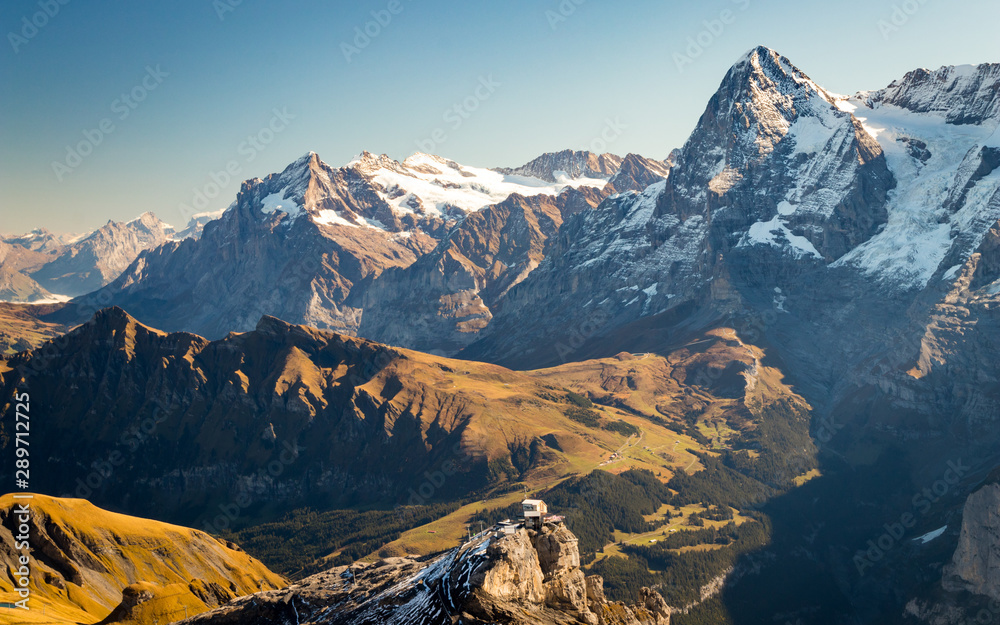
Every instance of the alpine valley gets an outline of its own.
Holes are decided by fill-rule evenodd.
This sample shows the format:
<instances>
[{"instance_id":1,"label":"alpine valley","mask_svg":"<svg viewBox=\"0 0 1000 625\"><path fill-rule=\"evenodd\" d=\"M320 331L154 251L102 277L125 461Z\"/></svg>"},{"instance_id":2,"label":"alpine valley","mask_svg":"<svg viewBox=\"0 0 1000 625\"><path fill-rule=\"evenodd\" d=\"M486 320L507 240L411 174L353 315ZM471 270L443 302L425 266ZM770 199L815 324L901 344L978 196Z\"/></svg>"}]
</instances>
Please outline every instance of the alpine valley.
<instances>
[{"instance_id":1,"label":"alpine valley","mask_svg":"<svg viewBox=\"0 0 1000 625\"><path fill-rule=\"evenodd\" d=\"M39 569L30 586L50 622L234 624L491 623L824 623L953 625L1000 616L1000 255L1000 63L913 70L881 89L845 95L828 92L775 50L757 46L729 68L683 147L650 156L554 151L518 167L485 169L418 152L402 161L365 152L338 168L309 152L277 173L245 181L226 210L197 216L180 232L149 214L78 237L38 231L0 240L0 424L1 478L13 482L17 406L30 394L35 514L30 532ZM17 502L0 498L0 602L18 600ZM561 519L529 531L496 524L520 516L525 498L543 500Z\"/></svg>"}]
</instances>

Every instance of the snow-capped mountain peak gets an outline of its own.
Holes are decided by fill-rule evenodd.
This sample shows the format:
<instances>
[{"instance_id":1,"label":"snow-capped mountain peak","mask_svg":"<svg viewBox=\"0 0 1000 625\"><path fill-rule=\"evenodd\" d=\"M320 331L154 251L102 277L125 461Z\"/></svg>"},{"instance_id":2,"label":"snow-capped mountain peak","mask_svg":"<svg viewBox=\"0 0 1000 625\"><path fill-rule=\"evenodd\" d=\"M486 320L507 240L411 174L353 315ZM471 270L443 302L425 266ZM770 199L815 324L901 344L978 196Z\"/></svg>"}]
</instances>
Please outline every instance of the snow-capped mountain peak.
<instances>
[{"instance_id":1,"label":"snow-capped mountain peak","mask_svg":"<svg viewBox=\"0 0 1000 625\"><path fill-rule=\"evenodd\" d=\"M930 113L942 117L949 123L958 125L977 124L1000 121L1000 63L984 63L976 66L970 65L944 66L935 70L919 69L908 72L904 77L877 91L859 92L856 97L869 106L889 104L917 113Z\"/></svg>"},{"instance_id":2,"label":"snow-capped mountain peak","mask_svg":"<svg viewBox=\"0 0 1000 625\"><path fill-rule=\"evenodd\" d=\"M1000 63L975 66L946 66L934 71L914 70L882 90L862 92L844 102L884 150L890 171L899 184L887 203L888 221L881 232L837 261L836 265L855 266L892 288L911 289L925 287L934 275L966 260L979 244L987 231L1000 217L1000 148L997 131L1000 115Z\"/></svg>"}]
</instances>

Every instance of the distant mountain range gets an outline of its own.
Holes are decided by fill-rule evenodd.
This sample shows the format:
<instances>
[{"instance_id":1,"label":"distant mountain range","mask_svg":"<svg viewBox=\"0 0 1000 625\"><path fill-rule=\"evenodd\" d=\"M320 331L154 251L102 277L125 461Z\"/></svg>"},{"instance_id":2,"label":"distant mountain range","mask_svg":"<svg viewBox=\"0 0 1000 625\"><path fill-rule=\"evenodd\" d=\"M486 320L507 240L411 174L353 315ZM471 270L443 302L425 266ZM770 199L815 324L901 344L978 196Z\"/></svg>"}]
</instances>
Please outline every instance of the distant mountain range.
<instances>
[{"instance_id":1,"label":"distant mountain range","mask_svg":"<svg viewBox=\"0 0 1000 625\"><path fill-rule=\"evenodd\" d=\"M194 216L187 227L179 232L148 212L129 222L110 222L95 231L81 235L54 234L44 229L38 229L24 235L0 236L0 301L19 302L58 301L85 294L104 286L120 275L142 251L157 247L168 241L199 237L204 223L222 213L209 213Z\"/></svg>"},{"instance_id":2,"label":"distant mountain range","mask_svg":"<svg viewBox=\"0 0 1000 625\"><path fill-rule=\"evenodd\" d=\"M5 398L23 381L39 389L51 418L40 426L53 447L49 487L55 488L114 448L119 434L145 419L169 422L124 474L95 492L100 501L151 514L182 515L218 504L221 490L261 487L268 497L333 506L404 504L457 444L483 453L434 496L466 507L486 491L499 508L506 482L549 488L639 435L661 439L629 457L635 467L667 472L676 501L722 515L732 509L767 526L769 546L738 551L739 535L718 549L629 548L594 565L621 584L654 579L663 593L709 593L702 623L724 613L735 622L897 622L960 623L1000 594L1000 581L978 562L997 560L995 519L1000 371L995 355L1000 329L1000 63L912 70L883 89L835 95L774 50L757 46L730 67L687 141L665 159L567 151L546 154L517 168L479 169L423 153L399 161L366 153L337 169L310 152L278 173L244 182L234 202L198 235L181 240L151 216L73 241L41 233L0 243L0 284L16 297L43 299L52 285L88 285L71 303L33 315L19 308L6 311L32 336L7 339L9 345L36 345L62 324L76 331L0 362ZM253 472L293 439L309 462L278 480ZM813 446L802 441L805 415L812 419ZM681 444L690 452L690 465L666 446ZM736 565L721 553L751 555Z\"/></svg>"}]
</instances>

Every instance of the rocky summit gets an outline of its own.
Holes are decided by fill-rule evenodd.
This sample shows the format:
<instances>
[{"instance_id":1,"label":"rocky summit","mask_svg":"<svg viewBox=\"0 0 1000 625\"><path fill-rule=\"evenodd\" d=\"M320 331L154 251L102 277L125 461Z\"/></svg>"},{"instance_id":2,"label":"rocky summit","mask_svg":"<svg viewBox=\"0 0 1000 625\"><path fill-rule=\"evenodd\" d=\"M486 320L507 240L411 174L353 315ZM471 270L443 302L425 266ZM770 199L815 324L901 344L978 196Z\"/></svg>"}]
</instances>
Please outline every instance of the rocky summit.
<instances>
[{"instance_id":1,"label":"rocky summit","mask_svg":"<svg viewBox=\"0 0 1000 625\"><path fill-rule=\"evenodd\" d=\"M560 523L546 525L539 531L520 528L509 534L495 528L482 533L456 548L428 558L395 557L367 564L336 567L280 590L257 593L185 621L184 625L233 625L258 622L287 625L309 622L318 625L433 625L502 623L511 625L584 623L590 625L669 625L671 610L659 595L645 588L641 589L642 606L606 601L601 576L587 574L581 569L576 537Z\"/></svg>"}]
</instances>

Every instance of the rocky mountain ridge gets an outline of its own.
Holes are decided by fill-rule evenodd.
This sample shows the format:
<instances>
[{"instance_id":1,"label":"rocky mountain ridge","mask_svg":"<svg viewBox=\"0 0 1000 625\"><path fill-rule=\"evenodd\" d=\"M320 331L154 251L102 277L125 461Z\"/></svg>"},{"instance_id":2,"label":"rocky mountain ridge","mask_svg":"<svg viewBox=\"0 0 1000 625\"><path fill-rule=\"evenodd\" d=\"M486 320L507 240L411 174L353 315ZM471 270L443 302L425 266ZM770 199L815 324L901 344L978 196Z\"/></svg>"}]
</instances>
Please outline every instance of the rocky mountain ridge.
<instances>
[{"instance_id":1,"label":"rocky mountain ridge","mask_svg":"<svg viewBox=\"0 0 1000 625\"><path fill-rule=\"evenodd\" d=\"M498 281L512 284L532 270L544 251L530 227L502 222L510 215L533 211L531 204L561 205L559 213L589 209L600 201L595 188L608 186L609 172L621 159L578 153L573 157L600 163L600 172L577 167L578 175L565 174L553 181L465 166L437 156L416 153L402 162L365 152L340 169L325 164L314 152L304 156L277 174L244 182L236 201L216 220L208 223L200 240L168 243L143 255L112 284L71 304L58 320L81 322L93 312L92 301L123 306L147 323L170 330L189 330L215 338L231 330L249 330L263 313L349 334L357 333L367 306L399 300L408 290L398 288L368 297L368 289L387 269L405 269L436 247L450 248L452 237L484 220L506 230L510 246L533 250L515 270L497 265L490 252L468 259L478 270L508 275ZM665 172L664 167L636 156L629 161L628 179L618 180L623 187ZM446 286L444 293L425 294L430 299L461 300L467 296ZM428 309L426 324L450 323L447 303L443 315ZM392 332L381 333L382 321L367 322L373 339L387 341ZM448 332L457 349L467 343L461 329ZM460 284L466 277L448 271L445 282ZM479 279L476 291L487 286ZM469 267L455 269L466 274Z\"/></svg>"},{"instance_id":2,"label":"rocky mountain ridge","mask_svg":"<svg viewBox=\"0 0 1000 625\"><path fill-rule=\"evenodd\" d=\"M391 558L372 563L338 567L305 579L285 589L252 595L182 622L186 625L227 625L263 621L280 625L308 622L320 625L444 625L453 623L554 624L585 623L589 625L669 625L671 610L655 591L641 589L642 605L629 606L605 600L601 576L586 576L580 565L577 538L560 523L537 532L520 528L508 536L492 529L447 552L426 558Z\"/></svg>"},{"instance_id":3,"label":"rocky mountain ridge","mask_svg":"<svg viewBox=\"0 0 1000 625\"><path fill-rule=\"evenodd\" d=\"M566 178L577 178L581 177L607 179L615 175L622 165L623 159L616 155L608 153L604 154L596 154L585 151L564 150L559 152L545 154L521 166L514 168L497 168L496 171L505 174L531 177L550 182L555 182L557 177Z\"/></svg>"}]
</instances>

